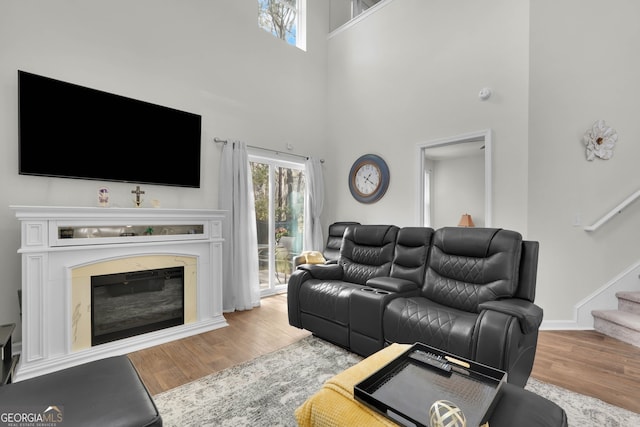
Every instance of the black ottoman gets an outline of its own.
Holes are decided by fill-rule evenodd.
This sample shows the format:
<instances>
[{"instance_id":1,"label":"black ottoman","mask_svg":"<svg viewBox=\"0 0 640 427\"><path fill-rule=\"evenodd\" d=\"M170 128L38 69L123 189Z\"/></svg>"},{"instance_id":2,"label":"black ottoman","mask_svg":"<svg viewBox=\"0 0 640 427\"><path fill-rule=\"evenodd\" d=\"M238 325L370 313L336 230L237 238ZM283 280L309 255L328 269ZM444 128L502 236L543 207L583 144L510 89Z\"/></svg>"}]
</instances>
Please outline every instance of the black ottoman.
<instances>
[{"instance_id":1,"label":"black ottoman","mask_svg":"<svg viewBox=\"0 0 640 427\"><path fill-rule=\"evenodd\" d=\"M162 426L162 419L149 393L127 355L122 355L99 360L26 380L13 383L0 387L0 415L21 417L30 413L42 414L46 413L50 419L65 427L78 426L125 426L129 427L148 426Z\"/></svg>"},{"instance_id":2,"label":"black ottoman","mask_svg":"<svg viewBox=\"0 0 640 427\"><path fill-rule=\"evenodd\" d=\"M501 396L490 418L489 423L489 427L567 427L568 423L565 411L559 406L553 402L527 390L509 383L504 383L502 387Z\"/></svg>"}]
</instances>

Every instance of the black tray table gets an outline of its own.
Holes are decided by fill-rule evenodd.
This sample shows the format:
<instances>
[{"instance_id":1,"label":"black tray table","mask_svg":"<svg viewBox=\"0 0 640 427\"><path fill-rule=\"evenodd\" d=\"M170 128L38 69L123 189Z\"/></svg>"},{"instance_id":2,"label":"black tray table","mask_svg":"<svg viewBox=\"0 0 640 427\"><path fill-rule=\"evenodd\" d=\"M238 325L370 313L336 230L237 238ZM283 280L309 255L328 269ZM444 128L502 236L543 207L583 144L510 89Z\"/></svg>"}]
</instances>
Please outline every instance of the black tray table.
<instances>
[{"instance_id":1,"label":"black tray table","mask_svg":"<svg viewBox=\"0 0 640 427\"><path fill-rule=\"evenodd\" d=\"M502 385L506 380L507 376L506 372L466 359L421 343L416 343L405 352L354 387L354 398L396 422L408 426L429 427L429 409L436 400L447 400L459 407L466 417L468 427L477 427L487 421L496 403Z\"/></svg>"}]
</instances>

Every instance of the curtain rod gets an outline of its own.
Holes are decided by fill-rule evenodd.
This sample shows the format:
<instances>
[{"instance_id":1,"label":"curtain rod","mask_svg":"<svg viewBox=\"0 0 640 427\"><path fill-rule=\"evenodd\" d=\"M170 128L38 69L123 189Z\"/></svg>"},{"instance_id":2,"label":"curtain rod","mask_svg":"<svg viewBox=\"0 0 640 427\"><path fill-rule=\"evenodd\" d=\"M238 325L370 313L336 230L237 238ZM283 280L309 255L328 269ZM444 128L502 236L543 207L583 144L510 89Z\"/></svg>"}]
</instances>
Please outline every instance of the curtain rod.
<instances>
[{"instance_id":1,"label":"curtain rod","mask_svg":"<svg viewBox=\"0 0 640 427\"><path fill-rule=\"evenodd\" d=\"M276 150L260 147L249 145L247 145L247 147L260 150L272 152L278 155L282 154L285 155L299 157L307 160L310 158L307 156L285 152L283 152ZM217 138L219 137L214 137L213 140L216 143L227 144L228 140ZM324 164L324 159L321 159L320 162Z\"/></svg>"}]
</instances>

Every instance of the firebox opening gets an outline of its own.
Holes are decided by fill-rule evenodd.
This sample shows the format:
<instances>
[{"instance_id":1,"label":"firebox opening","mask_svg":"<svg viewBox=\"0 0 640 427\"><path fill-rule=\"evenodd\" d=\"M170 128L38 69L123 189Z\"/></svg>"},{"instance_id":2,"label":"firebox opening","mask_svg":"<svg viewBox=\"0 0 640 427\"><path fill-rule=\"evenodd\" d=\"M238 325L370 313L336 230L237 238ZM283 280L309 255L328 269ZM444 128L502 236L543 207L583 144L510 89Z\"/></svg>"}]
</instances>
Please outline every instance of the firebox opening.
<instances>
[{"instance_id":1,"label":"firebox opening","mask_svg":"<svg viewBox=\"0 0 640 427\"><path fill-rule=\"evenodd\" d=\"M91 345L93 346L170 327L184 324L184 266L159 269L102 275L91 277Z\"/></svg>"}]
</instances>

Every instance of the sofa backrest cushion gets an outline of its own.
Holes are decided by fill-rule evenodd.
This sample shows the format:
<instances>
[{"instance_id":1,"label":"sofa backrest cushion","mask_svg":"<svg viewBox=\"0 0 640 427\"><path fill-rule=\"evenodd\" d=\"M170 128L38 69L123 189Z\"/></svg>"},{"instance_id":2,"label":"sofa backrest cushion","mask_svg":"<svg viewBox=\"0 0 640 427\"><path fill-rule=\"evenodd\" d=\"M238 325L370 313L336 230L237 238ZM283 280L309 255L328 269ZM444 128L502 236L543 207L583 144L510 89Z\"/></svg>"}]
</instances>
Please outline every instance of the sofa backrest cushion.
<instances>
[{"instance_id":1,"label":"sofa backrest cushion","mask_svg":"<svg viewBox=\"0 0 640 427\"><path fill-rule=\"evenodd\" d=\"M358 222L344 222L336 222L329 225L328 229L328 233L327 242L323 253L325 260L337 260L340 255L340 250L344 233L348 225L358 225Z\"/></svg>"},{"instance_id":2,"label":"sofa backrest cushion","mask_svg":"<svg viewBox=\"0 0 640 427\"><path fill-rule=\"evenodd\" d=\"M389 276L394 255L395 243L399 227L391 225L356 225L347 227L344 234L338 262L343 268L343 280L350 282L364 285L368 279L381 276Z\"/></svg>"},{"instance_id":3,"label":"sofa backrest cushion","mask_svg":"<svg viewBox=\"0 0 640 427\"><path fill-rule=\"evenodd\" d=\"M390 276L393 277L412 281L420 288L423 286L429 251L434 231L432 228L424 227L404 227L398 231L393 262L391 268Z\"/></svg>"},{"instance_id":4,"label":"sofa backrest cushion","mask_svg":"<svg viewBox=\"0 0 640 427\"><path fill-rule=\"evenodd\" d=\"M446 227L435 231L430 257L428 263L426 279L422 291L424 296L438 303L472 313L478 311L478 305L484 302L515 296L518 285L522 240L522 236L514 231L491 228L476 228Z\"/></svg>"}]
</instances>

